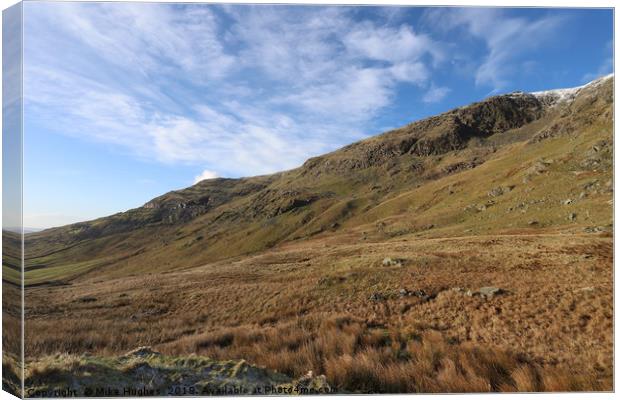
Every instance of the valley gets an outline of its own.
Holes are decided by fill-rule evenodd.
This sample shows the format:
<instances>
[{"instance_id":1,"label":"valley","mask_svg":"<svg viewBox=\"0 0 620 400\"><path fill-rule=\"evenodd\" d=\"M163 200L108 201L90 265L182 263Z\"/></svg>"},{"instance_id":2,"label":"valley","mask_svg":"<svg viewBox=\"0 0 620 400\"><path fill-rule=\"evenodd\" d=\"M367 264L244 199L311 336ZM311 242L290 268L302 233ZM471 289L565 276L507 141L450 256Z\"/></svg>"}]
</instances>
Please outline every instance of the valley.
<instances>
[{"instance_id":1,"label":"valley","mask_svg":"<svg viewBox=\"0 0 620 400\"><path fill-rule=\"evenodd\" d=\"M520 92L498 96L399 128L311 159L298 168L271 175L239 179L213 179L152 199L139 208L100 219L32 233L25 236L25 346L27 387L45 391L61 387L70 374L80 387L113 375L123 385L122 370L132 375L138 364L146 369L132 378L158 389L184 384L200 388L234 382L309 386L349 393L533 391L613 391L613 76L607 76L575 90L529 94ZM4 254L3 267L4 291L16 290L15 262ZM193 367L202 363L221 372L207 376ZM123 355L147 345L146 354L123 360ZM244 373L234 369L244 359ZM193 369L182 373L170 366Z\"/></svg>"}]
</instances>

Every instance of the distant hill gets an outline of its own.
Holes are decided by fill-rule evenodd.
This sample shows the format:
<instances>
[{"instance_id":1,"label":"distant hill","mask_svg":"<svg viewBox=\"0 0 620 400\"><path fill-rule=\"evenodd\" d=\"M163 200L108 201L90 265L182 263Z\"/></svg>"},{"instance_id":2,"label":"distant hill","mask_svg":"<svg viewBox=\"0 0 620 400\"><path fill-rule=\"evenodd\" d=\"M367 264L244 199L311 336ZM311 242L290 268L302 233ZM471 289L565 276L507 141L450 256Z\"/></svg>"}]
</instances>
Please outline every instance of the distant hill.
<instances>
[{"instance_id":1,"label":"distant hill","mask_svg":"<svg viewBox=\"0 0 620 400\"><path fill-rule=\"evenodd\" d=\"M22 229L25 234L39 232L45 229L40 228L23 227L21 227L6 227L2 229L11 232L18 233L22 233Z\"/></svg>"}]
</instances>

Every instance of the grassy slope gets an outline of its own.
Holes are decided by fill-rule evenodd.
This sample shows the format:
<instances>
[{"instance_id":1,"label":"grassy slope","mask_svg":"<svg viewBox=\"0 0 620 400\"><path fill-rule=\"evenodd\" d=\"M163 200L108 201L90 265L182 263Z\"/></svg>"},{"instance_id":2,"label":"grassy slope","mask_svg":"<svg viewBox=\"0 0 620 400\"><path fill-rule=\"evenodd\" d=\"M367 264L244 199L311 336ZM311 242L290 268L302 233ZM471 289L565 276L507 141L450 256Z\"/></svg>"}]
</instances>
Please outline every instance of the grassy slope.
<instances>
[{"instance_id":1,"label":"grassy slope","mask_svg":"<svg viewBox=\"0 0 620 400\"><path fill-rule=\"evenodd\" d=\"M245 359L252 364L296 378L312 369L340 391L427 392L578 390L610 390L612 386L613 249L610 228L612 222L612 155L611 84L600 94L577 99L569 109L559 109L532 124L495 134L471 147L423 158L404 153L392 163L354 170L343 176L305 167L284 173L268 184L269 193L260 191L231 199L211 211L181 225L160 225L79 242L68 248L60 239L52 250L28 261L47 266L29 271L32 280L71 279L71 285L27 288L26 356L33 387L49 387L92 362L113 365L112 376L125 367L117 356L144 344L166 354L165 368L194 354L216 360ZM293 189L329 194L307 205L273 216L274 209L287 204L284 191ZM489 300L465 294L485 286L498 286L506 292ZM446 173L455 164L476 158L486 161L476 167ZM430 299L399 295L402 288L424 291ZM78 355L86 351L96 355L76 363L62 353ZM345 160L347 166L351 159L337 152L320 161ZM384 257L402 258L401 265L382 266ZM515 187L498 197L488 195L496 187ZM72 266L92 262L78 278ZM411 173L407 166L422 160L426 167ZM68 269L41 278L52 267Z\"/></svg>"},{"instance_id":2,"label":"grassy slope","mask_svg":"<svg viewBox=\"0 0 620 400\"><path fill-rule=\"evenodd\" d=\"M599 170L584 170L578 165L583 156L595 143L604 138L611 140L610 127L592 126L578 136L552 139L534 144L518 143L502 149L495 158L476 168L429 183L417 189L406 192L373 208L362 215L347 222L347 226L354 226L367 222L384 222L391 231L404 233L415 230L416 225L423 226L434 223L434 229L426 232L430 236L509 232L513 230L526 229L584 227L586 225L605 225L611 223L610 190L605 194L595 193L579 199L584 186L595 179L604 185L612 179L610 168ZM529 169L541 160L549 162L546 171L526 179ZM514 187L509 193L496 197L491 197L487 194L495 187ZM470 205L486 205L486 210L466 209ZM573 223L567 217L572 211L579 215ZM563 201L571 199L571 204L563 206ZM520 204L529 204L527 208L518 209ZM530 224L531 220L539 222L534 228ZM468 182L477 182L473 186Z\"/></svg>"},{"instance_id":3,"label":"grassy slope","mask_svg":"<svg viewBox=\"0 0 620 400\"><path fill-rule=\"evenodd\" d=\"M606 85L595 92L582 94L568 109L561 107L528 124L475 141L464 149L423 157L411 154L395 155L375 166L333 172L329 169L381 156L391 148L408 135L416 135L415 124L367 140L319 158L320 163L310 169L311 160L301 168L273 176L252 178L241 181L208 182L153 200L168 203L188 198L197 201L207 192L216 200L209 212L174 224L152 223L154 210L140 209L91 222L89 229L97 234L86 235L80 224L29 236L26 245L26 284L71 280L91 271L100 276L120 276L194 267L208 262L245 255L266 249L288 240L304 240L315 235L362 232L379 240L411 233L435 236L474 233L508 232L512 230L562 228L609 225L611 210L600 193L578 199L583 185L595 179L602 185L611 179L610 160L596 170L579 166L596 142L603 140L611 141L611 80ZM310 204L277 214L277 209L286 205L287 194L292 191L319 197ZM557 137L531 143L527 142L537 134L554 129L561 132ZM513 191L496 198L487 196L490 189L514 185ZM474 160L483 163L475 168L449 173L456 166ZM530 173L541 160L552 161L541 173ZM112 226L134 226L139 228L104 234ZM566 220L572 211L579 214L574 222ZM436 136L441 126L431 128L431 137ZM570 198L573 203L565 207L559 203ZM482 213L474 210L484 205L487 209ZM411 165L420 164L422 168L412 170Z\"/></svg>"},{"instance_id":4,"label":"grassy slope","mask_svg":"<svg viewBox=\"0 0 620 400\"><path fill-rule=\"evenodd\" d=\"M530 232L522 235L479 235L430 239L404 238L371 242L356 235L349 237L317 236L308 241L291 242L271 250L234 261L226 260L185 271L102 280L95 278L76 281L70 286L28 288L26 335L27 365L35 364L47 355L92 353L100 357L116 356L141 345L151 346L165 354L182 358L196 353L217 360L244 359L253 364L283 373L294 379L310 370L326 375L329 383L341 390L406 391L561 390L609 389L611 384L613 303L612 240L600 234L559 235ZM465 294L484 286L502 287L506 293L487 300ZM424 291L431 299L400 295L401 288ZM402 265L382 266L384 257L403 258ZM381 300L372 300L372 294L380 294Z\"/></svg>"}]
</instances>

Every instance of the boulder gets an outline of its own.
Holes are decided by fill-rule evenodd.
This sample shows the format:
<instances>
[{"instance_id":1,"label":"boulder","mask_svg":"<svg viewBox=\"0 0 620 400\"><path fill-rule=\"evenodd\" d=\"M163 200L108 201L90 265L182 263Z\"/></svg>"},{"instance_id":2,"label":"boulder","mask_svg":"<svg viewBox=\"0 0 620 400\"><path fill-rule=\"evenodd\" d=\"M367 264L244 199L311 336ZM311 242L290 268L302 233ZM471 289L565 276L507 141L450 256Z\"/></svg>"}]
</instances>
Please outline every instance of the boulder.
<instances>
[{"instance_id":1,"label":"boulder","mask_svg":"<svg viewBox=\"0 0 620 400\"><path fill-rule=\"evenodd\" d=\"M550 162L542 160L538 160L525 172L529 175L537 174L538 175L544 173L548 171L548 167L550 164Z\"/></svg>"},{"instance_id":2,"label":"boulder","mask_svg":"<svg viewBox=\"0 0 620 400\"><path fill-rule=\"evenodd\" d=\"M383 259L382 264L384 266L402 266L404 261L403 259L387 257Z\"/></svg>"},{"instance_id":3,"label":"boulder","mask_svg":"<svg viewBox=\"0 0 620 400\"><path fill-rule=\"evenodd\" d=\"M491 298L496 295L498 295L504 293L504 292L501 288L495 287L489 286L491 287L481 287L478 292L483 298Z\"/></svg>"},{"instance_id":4,"label":"boulder","mask_svg":"<svg viewBox=\"0 0 620 400\"><path fill-rule=\"evenodd\" d=\"M498 197L503 195L511 191L515 187L513 186L500 186L492 189L488 192L488 196L491 197Z\"/></svg>"}]
</instances>

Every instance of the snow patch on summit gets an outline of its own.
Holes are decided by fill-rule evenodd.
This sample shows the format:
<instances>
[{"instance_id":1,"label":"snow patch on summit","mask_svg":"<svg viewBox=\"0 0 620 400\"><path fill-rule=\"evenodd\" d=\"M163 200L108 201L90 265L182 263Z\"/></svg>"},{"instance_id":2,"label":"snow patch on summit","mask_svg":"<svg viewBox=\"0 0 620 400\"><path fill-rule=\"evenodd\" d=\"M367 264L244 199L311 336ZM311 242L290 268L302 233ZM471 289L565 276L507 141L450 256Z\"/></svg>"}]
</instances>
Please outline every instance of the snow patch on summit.
<instances>
[{"instance_id":1,"label":"snow patch on summit","mask_svg":"<svg viewBox=\"0 0 620 400\"><path fill-rule=\"evenodd\" d=\"M613 78L613 73L608 75L607 75L581 86L571 88L557 89L552 90L540 91L529 93L538 98L542 98L549 99L553 101L553 103L559 103L568 101L572 101L581 90L588 88L594 88L600 85L609 79Z\"/></svg>"}]
</instances>

